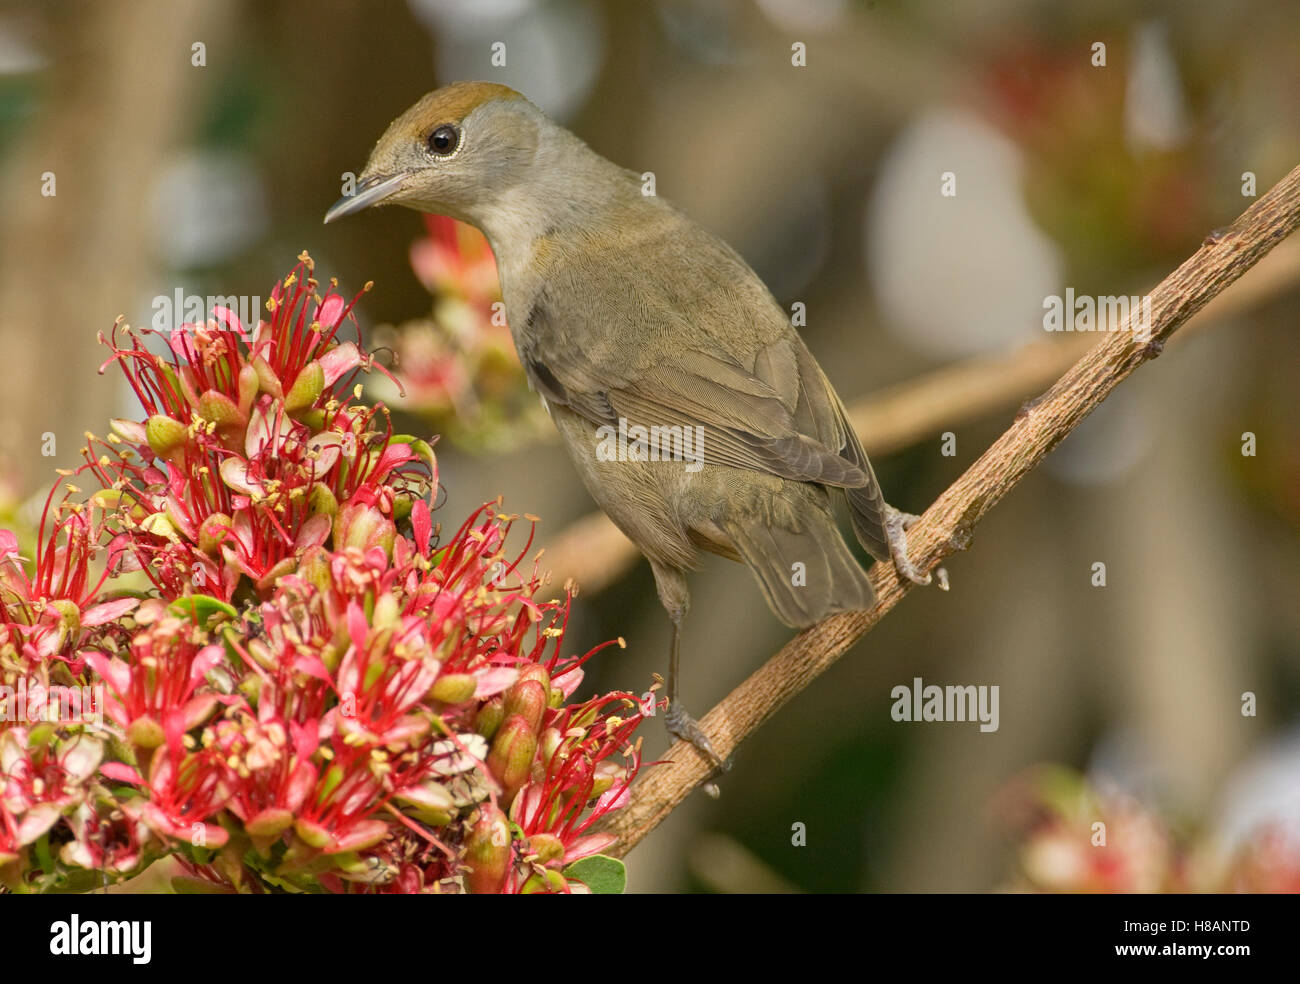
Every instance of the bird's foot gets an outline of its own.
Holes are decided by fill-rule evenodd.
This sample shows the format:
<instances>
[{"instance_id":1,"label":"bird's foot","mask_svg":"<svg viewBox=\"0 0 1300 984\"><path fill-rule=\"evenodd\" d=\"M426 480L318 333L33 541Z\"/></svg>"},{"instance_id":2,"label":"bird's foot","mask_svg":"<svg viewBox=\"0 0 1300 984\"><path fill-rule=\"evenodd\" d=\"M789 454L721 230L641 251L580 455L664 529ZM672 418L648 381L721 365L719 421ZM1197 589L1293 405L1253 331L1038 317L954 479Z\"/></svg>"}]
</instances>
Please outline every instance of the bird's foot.
<instances>
[{"instance_id":1,"label":"bird's foot","mask_svg":"<svg viewBox=\"0 0 1300 984\"><path fill-rule=\"evenodd\" d=\"M710 760L719 772L728 772L732 765L732 759L723 760L716 753L709 739L696 722L686 711L679 701L671 701L664 717L666 727L670 735L692 745L703 755Z\"/></svg>"},{"instance_id":2,"label":"bird's foot","mask_svg":"<svg viewBox=\"0 0 1300 984\"><path fill-rule=\"evenodd\" d=\"M945 591L949 589L948 573L942 566L936 568L933 576L929 574L922 574L911 561L908 552L906 532L921 518L917 515L906 513L886 504L885 509L885 526L892 559L900 575L912 583L925 586L935 582L940 589Z\"/></svg>"}]
</instances>

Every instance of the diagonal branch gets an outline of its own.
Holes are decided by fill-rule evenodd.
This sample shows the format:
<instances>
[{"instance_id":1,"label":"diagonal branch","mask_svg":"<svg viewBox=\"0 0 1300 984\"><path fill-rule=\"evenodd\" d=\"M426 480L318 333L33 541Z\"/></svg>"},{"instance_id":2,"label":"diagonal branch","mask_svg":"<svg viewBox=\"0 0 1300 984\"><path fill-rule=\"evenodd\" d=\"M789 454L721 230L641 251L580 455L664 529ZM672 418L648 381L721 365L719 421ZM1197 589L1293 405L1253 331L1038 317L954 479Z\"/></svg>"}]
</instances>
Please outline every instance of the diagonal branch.
<instances>
[{"instance_id":1,"label":"diagonal branch","mask_svg":"<svg viewBox=\"0 0 1300 984\"><path fill-rule=\"evenodd\" d=\"M937 500L909 532L910 552L919 569L931 570L945 558L969 545L976 524L1000 501L1123 380L1146 361L1158 355L1173 332L1300 226L1300 170L1298 166L1229 226L1210 234L1199 249L1151 291L1150 341L1142 343L1124 326L1087 351L1044 395L1024 406L1009 429ZM878 601L871 610L840 614L798 635L707 714L701 723L719 754L725 756L860 639L900 602L912 585L900 581L892 565L876 564L869 573ZM691 746L678 742L668 751L667 762L647 770L634 786L627 807L613 815L604 829L620 838L608 853L624 856L710 775L710 765Z\"/></svg>"}]
</instances>

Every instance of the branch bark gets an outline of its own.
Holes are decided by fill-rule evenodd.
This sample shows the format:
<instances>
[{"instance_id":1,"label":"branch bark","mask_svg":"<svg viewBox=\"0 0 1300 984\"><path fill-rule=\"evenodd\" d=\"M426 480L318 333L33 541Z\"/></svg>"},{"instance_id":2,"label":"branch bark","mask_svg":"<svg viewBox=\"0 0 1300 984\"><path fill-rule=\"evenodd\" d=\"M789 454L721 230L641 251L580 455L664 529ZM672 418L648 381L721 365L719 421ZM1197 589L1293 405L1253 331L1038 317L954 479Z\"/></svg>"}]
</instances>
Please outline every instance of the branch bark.
<instances>
[{"instance_id":1,"label":"branch bark","mask_svg":"<svg viewBox=\"0 0 1300 984\"><path fill-rule=\"evenodd\" d=\"M1300 226L1300 170L1298 166L1231 224L1209 235L1199 249L1150 292L1152 323L1149 343L1139 343L1128 329L1111 333L1082 356L1044 395L1024 406L1008 430L931 506L908 534L912 558L922 570L931 570L945 558L969 545L977 523L1003 498L1122 381L1147 360L1156 357L1176 330ZM878 602L871 610L840 614L798 635L715 707L700 721L718 753L725 757L889 613L913 586L900 580L892 565L877 564L869 571ZM692 747L679 741L670 748L666 762L646 770L632 788L630 803L612 816L603 829L619 837L608 853L623 857L711 774L710 764Z\"/></svg>"}]
</instances>

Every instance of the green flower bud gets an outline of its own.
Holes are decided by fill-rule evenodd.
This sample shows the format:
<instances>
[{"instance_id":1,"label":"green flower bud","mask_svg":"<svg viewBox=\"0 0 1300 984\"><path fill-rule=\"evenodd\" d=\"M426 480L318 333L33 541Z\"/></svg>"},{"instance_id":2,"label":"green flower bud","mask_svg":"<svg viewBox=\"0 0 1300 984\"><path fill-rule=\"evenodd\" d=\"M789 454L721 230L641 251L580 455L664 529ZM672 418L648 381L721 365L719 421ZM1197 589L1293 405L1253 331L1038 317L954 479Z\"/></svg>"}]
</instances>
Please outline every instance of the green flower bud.
<instances>
[{"instance_id":1,"label":"green flower bud","mask_svg":"<svg viewBox=\"0 0 1300 984\"><path fill-rule=\"evenodd\" d=\"M336 516L339 507L337 499L331 489L322 482L315 482L311 488L308 499L309 510L314 514L322 514L330 516Z\"/></svg>"},{"instance_id":2,"label":"green flower bud","mask_svg":"<svg viewBox=\"0 0 1300 984\"><path fill-rule=\"evenodd\" d=\"M567 889L567 880L561 872L553 869L546 869L545 871L531 875L520 888L521 894L557 893L564 893Z\"/></svg>"},{"instance_id":3,"label":"green flower bud","mask_svg":"<svg viewBox=\"0 0 1300 984\"><path fill-rule=\"evenodd\" d=\"M476 716L474 730L489 741L493 738L505 717L504 708L504 696L498 695L488 701L481 707Z\"/></svg>"},{"instance_id":4,"label":"green flower bud","mask_svg":"<svg viewBox=\"0 0 1300 984\"><path fill-rule=\"evenodd\" d=\"M449 822L457 811L455 801L450 792L441 783L428 782L417 786L407 788L395 794L394 799L405 807L419 819L434 826L442 826Z\"/></svg>"},{"instance_id":5,"label":"green flower bud","mask_svg":"<svg viewBox=\"0 0 1300 984\"><path fill-rule=\"evenodd\" d=\"M253 358L251 364L256 374L260 390L277 398L283 395L282 386L276 373L263 356L259 355Z\"/></svg>"},{"instance_id":6,"label":"green flower bud","mask_svg":"<svg viewBox=\"0 0 1300 984\"><path fill-rule=\"evenodd\" d=\"M154 718L144 715L131 722L126 731L128 740L137 747L144 749L154 749L160 747L165 741L165 733L161 725Z\"/></svg>"},{"instance_id":7,"label":"green flower bud","mask_svg":"<svg viewBox=\"0 0 1300 984\"><path fill-rule=\"evenodd\" d=\"M249 819L244 825L245 832L251 837L260 839L277 837L295 823L291 812L287 809L271 807L261 811Z\"/></svg>"},{"instance_id":8,"label":"green flower bud","mask_svg":"<svg viewBox=\"0 0 1300 984\"><path fill-rule=\"evenodd\" d=\"M529 838L529 845L532 853L536 855L539 863L544 865L551 861L562 857L565 850L564 846L560 838L552 834L544 833L536 833Z\"/></svg>"},{"instance_id":9,"label":"green flower bud","mask_svg":"<svg viewBox=\"0 0 1300 984\"><path fill-rule=\"evenodd\" d=\"M318 361L313 360L303 367L284 397L285 411L292 415L313 407L324 390L324 369Z\"/></svg>"},{"instance_id":10,"label":"green flower bud","mask_svg":"<svg viewBox=\"0 0 1300 984\"><path fill-rule=\"evenodd\" d=\"M543 713L547 707L548 695L546 687L537 679L520 679L508 689L505 696L504 713L507 718L516 715L523 717L528 723L530 730L535 732L540 725Z\"/></svg>"},{"instance_id":11,"label":"green flower bud","mask_svg":"<svg viewBox=\"0 0 1300 984\"><path fill-rule=\"evenodd\" d=\"M323 594L327 594L332 588L333 584L330 567L329 554L322 547L316 546L305 551L299 565L299 575Z\"/></svg>"},{"instance_id":12,"label":"green flower bud","mask_svg":"<svg viewBox=\"0 0 1300 984\"><path fill-rule=\"evenodd\" d=\"M436 700L449 704L459 704L471 700L474 696L477 686L477 679L473 674L455 673L443 675L436 681L431 690L431 696Z\"/></svg>"},{"instance_id":13,"label":"green flower bud","mask_svg":"<svg viewBox=\"0 0 1300 984\"><path fill-rule=\"evenodd\" d=\"M511 834L507 820L501 810L490 804L480 806L479 817L472 827L464 843L464 861L468 868L465 878L466 888L473 894L491 894L500 890L512 858Z\"/></svg>"},{"instance_id":14,"label":"green flower bud","mask_svg":"<svg viewBox=\"0 0 1300 984\"><path fill-rule=\"evenodd\" d=\"M503 788L501 802L508 809L519 790L529 778L537 747L537 739L534 729L522 715L514 715L506 719L493 740L487 761L488 767Z\"/></svg>"},{"instance_id":15,"label":"green flower bud","mask_svg":"<svg viewBox=\"0 0 1300 984\"><path fill-rule=\"evenodd\" d=\"M206 421L214 423L219 430L242 429L247 423L247 417L241 413L234 401L224 394L213 390L208 390L199 397L198 413Z\"/></svg>"},{"instance_id":16,"label":"green flower bud","mask_svg":"<svg viewBox=\"0 0 1300 984\"><path fill-rule=\"evenodd\" d=\"M188 430L185 424L166 415L153 415L148 420L146 426L146 438L151 449L158 456L165 459L184 446L188 439Z\"/></svg>"},{"instance_id":17,"label":"green flower bud","mask_svg":"<svg viewBox=\"0 0 1300 984\"><path fill-rule=\"evenodd\" d=\"M199 548L206 554L214 556L218 553L222 542L232 525L232 519L227 515L220 513L213 513L204 519L199 529Z\"/></svg>"},{"instance_id":18,"label":"green flower bud","mask_svg":"<svg viewBox=\"0 0 1300 984\"><path fill-rule=\"evenodd\" d=\"M390 557L397 530L394 525L377 507L359 504L353 504L341 507L335 518L334 529L334 546L336 550L353 547L366 551L375 546L381 547Z\"/></svg>"},{"instance_id":19,"label":"green flower bud","mask_svg":"<svg viewBox=\"0 0 1300 984\"><path fill-rule=\"evenodd\" d=\"M323 849L329 845L332 839L328 831L314 822L300 818L294 821L294 829L300 839L309 846L316 849Z\"/></svg>"},{"instance_id":20,"label":"green flower bud","mask_svg":"<svg viewBox=\"0 0 1300 984\"><path fill-rule=\"evenodd\" d=\"M246 419L259 390L259 382L257 372L251 364L245 364L240 370L238 376L239 409Z\"/></svg>"}]
</instances>

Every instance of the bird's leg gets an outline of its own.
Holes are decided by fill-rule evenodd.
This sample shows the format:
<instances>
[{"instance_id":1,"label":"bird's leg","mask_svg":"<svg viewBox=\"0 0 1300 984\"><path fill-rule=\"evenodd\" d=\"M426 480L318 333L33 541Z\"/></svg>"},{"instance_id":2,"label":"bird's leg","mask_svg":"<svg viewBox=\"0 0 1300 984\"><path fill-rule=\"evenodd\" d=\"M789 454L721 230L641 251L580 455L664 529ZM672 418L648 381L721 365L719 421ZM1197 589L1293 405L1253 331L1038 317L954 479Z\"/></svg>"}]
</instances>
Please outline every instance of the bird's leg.
<instances>
[{"instance_id":1,"label":"bird's leg","mask_svg":"<svg viewBox=\"0 0 1300 984\"><path fill-rule=\"evenodd\" d=\"M917 585L930 585L934 579L941 590L948 590L949 584L947 572L942 566L936 568L933 578L930 574L922 575L912 562L908 554L906 531L921 518L917 515L906 513L886 504L885 509L885 526L892 559L900 575Z\"/></svg>"},{"instance_id":2,"label":"bird's leg","mask_svg":"<svg viewBox=\"0 0 1300 984\"><path fill-rule=\"evenodd\" d=\"M728 771L732 765L730 759L724 761L716 753L708 737L680 703L678 696L681 615L674 616L670 613L672 620L672 634L667 685L669 705L665 715L665 723L669 734L676 738L689 743L710 760L719 771Z\"/></svg>"}]
</instances>

